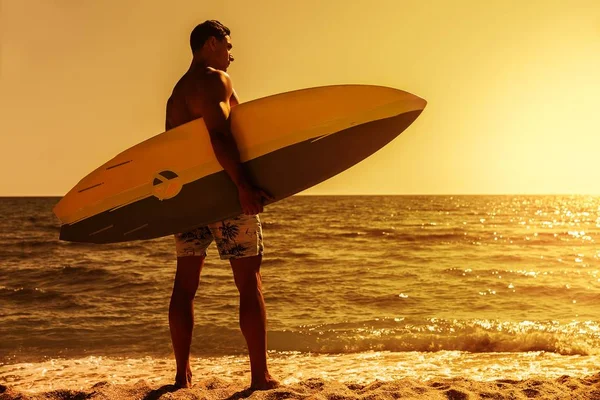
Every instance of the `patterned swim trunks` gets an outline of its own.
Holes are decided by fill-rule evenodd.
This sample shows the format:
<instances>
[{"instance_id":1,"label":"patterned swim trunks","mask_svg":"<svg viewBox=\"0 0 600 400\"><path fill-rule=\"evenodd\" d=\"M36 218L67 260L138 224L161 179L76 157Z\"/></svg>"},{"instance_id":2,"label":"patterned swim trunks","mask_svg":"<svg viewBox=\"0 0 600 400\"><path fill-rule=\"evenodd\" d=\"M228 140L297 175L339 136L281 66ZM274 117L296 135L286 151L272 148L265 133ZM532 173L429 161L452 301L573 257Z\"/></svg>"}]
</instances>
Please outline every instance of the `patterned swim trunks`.
<instances>
[{"instance_id":1,"label":"patterned swim trunks","mask_svg":"<svg viewBox=\"0 0 600 400\"><path fill-rule=\"evenodd\" d=\"M214 239L216 243L220 257L223 260L234 258L241 258L258 255L262 255L264 249L261 223L258 215L249 216L245 215L240 216L218 222L183 233L175 234L177 257L194 256L206 256L206 250Z\"/></svg>"}]
</instances>

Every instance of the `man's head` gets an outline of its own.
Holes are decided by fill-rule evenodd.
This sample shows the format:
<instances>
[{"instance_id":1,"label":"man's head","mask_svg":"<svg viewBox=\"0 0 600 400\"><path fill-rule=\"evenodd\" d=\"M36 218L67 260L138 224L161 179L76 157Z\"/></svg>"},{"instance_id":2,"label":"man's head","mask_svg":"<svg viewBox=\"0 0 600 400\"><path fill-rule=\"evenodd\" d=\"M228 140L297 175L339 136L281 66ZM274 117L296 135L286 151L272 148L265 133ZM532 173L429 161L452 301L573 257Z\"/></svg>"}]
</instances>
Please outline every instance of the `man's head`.
<instances>
[{"instance_id":1,"label":"man's head","mask_svg":"<svg viewBox=\"0 0 600 400\"><path fill-rule=\"evenodd\" d=\"M214 20L207 20L194 28L190 36L190 46L194 57L199 57L206 62L208 66L225 71L226 71L230 63L234 60L231 51L232 46L230 36L230 30L218 21Z\"/></svg>"}]
</instances>

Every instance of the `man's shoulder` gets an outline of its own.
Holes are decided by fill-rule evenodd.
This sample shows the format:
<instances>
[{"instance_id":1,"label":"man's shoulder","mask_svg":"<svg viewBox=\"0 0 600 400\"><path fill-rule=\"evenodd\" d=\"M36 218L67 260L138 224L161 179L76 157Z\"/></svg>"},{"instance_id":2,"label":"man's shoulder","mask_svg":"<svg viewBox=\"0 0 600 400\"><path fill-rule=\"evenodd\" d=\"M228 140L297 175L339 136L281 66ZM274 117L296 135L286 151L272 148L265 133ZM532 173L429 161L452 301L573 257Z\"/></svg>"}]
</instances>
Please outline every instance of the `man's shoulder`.
<instances>
[{"instance_id":1,"label":"man's shoulder","mask_svg":"<svg viewBox=\"0 0 600 400\"><path fill-rule=\"evenodd\" d=\"M205 78L207 84L212 86L221 87L232 87L230 76L224 71L208 67L204 76L204 80Z\"/></svg>"},{"instance_id":2,"label":"man's shoulder","mask_svg":"<svg viewBox=\"0 0 600 400\"><path fill-rule=\"evenodd\" d=\"M211 68L208 68L200 74L195 74L187 73L177 83L173 91L173 95L179 94L185 97L190 96L198 96L198 94L218 93L224 91L232 91L232 86L231 79L227 73L223 71Z\"/></svg>"},{"instance_id":3,"label":"man's shoulder","mask_svg":"<svg viewBox=\"0 0 600 400\"><path fill-rule=\"evenodd\" d=\"M192 95L198 95L202 91L202 97L207 99L218 100L220 101L231 96L233 88L231 80L228 74L223 71L210 68L207 68L206 72L203 74L195 84L195 89Z\"/></svg>"}]
</instances>

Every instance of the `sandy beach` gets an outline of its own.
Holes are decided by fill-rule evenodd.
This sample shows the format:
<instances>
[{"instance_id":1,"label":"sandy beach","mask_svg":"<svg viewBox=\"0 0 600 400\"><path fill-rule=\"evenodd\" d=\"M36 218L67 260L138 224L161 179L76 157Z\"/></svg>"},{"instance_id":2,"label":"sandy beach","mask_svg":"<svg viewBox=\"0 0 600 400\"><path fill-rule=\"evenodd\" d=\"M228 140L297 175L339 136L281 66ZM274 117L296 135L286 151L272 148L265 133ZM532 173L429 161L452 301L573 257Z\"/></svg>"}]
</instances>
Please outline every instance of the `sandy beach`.
<instances>
[{"instance_id":1,"label":"sandy beach","mask_svg":"<svg viewBox=\"0 0 600 400\"><path fill-rule=\"evenodd\" d=\"M367 385L335 382L318 379L311 379L265 391L252 391L240 381L213 377L197 381L191 389L177 389L172 385L155 386L142 379L136 383L115 385L105 382L100 382L83 391L71 390L67 388L41 393L23 393L5 386L0 386L0 400L29 400L54 399L58 400L81 399L145 399L191 399L224 400L251 399L264 400L299 399L326 399L330 400L353 399L377 400L392 399L447 399L451 400L476 399L583 399L600 400L600 373L581 378L565 376L555 379L499 380L491 382L476 381L464 378L444 379L436 379L429 381L421 381L407 378L390 382L375 381Z\"/></svg>"}]
</instances>

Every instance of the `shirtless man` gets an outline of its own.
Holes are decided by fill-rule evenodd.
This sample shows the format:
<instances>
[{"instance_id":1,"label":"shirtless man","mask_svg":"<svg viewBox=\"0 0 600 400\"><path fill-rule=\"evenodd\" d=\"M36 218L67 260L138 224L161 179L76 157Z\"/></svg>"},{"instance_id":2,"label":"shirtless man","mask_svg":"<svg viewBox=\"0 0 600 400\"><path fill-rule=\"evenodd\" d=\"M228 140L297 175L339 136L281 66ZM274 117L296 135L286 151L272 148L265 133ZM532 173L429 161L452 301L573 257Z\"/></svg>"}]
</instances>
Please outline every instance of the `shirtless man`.
<instances>
[{"instance_id":1,"label":"shirtless man","mask_svg":"<svg viewBox=\"0 0 600 400\"><path fill-rule=\"evenodd\" d=\"M215 238L221 259L229 259L240 297L239 318L240 326L248 347L251 367L251 389L268 389L276 387L278 383L269 373L267 368L266 313L262 292L260 268L263 250L261 225L258 215L263 209L263 199L270 199L269 195L253 185L240 161L240 155L229 128L230 109L239 103L238 99L226 70L232 61L230 31L218 21L209 20L197 26L191 33L190 40L193 58L189 69L176 85L167 103L166 116L166 130L171 129L195 119L202 117L207 127L216 158L236 185L243 214L238 217L175 235L177 254L177 267L169 311L170 332L177 365L175 385L182 387L190 387L192 374L189 362L193 325L193 301L199 282L207 247Z\"/></svg>"}]
</instances>

